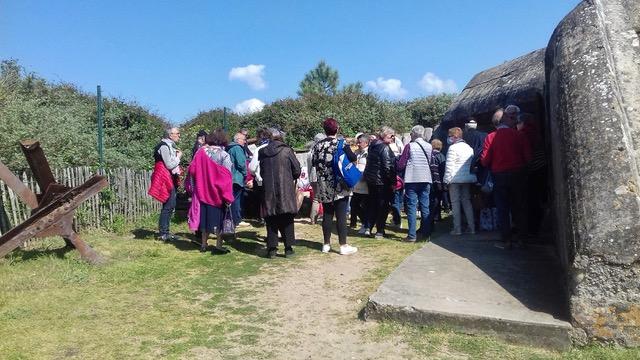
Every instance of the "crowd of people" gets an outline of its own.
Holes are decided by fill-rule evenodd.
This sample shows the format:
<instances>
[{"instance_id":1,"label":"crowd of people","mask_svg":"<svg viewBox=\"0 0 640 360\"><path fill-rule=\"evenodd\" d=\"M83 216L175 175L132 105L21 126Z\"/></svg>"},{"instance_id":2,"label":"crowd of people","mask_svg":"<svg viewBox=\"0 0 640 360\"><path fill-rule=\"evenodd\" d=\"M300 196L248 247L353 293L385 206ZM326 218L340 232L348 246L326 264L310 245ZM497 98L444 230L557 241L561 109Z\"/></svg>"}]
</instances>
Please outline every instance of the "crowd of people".
<instances>
[{"instance_id":1,"label":"crowd of people","mask_svg":"<svg viewBox=\"0 0 640 360\"><path fill-rule=\"evenodd\" d=\"M169 229L170 219L176 204L176 190L182 181L191 198L188 216L189 228L195 232L203 252L209 250L209 234L217 238L211 252L221 254L230 252L223 245L223 235L234 232L236 227L249 226L243 219L243 209L255 208L255 216L266 225L267 258L275 258L280 241L284 243L284 257L295 255L294 217L299 213L305 196L311 199L310 221L314 225L321 216L323 240L322 253L330 253L332 233L336 228L339 247L336 251L342 255L354 254L359 250L348 243L348 227L359 228L358 235L385 239L388 215L392 215L390 227L401 228L401 212L407 216L406 242L428 240L443 211L451 211L453 219L451 235L474 234L480 230L499 230L505 247L510 250L515 237L520 245L525 237L536 235L544 196L534 182L544 183L545 169L543 148L535 116L521 112L517 105L509 105L493 114L494 130L488 133L478 130L476 121L470 117L464 127L450 127L446 139L432 138L432 129L416 124L403 142L391 127L385 126L373 133L358 133L351 139L343 135L337 120L328 117L322 121L323 133L317 134L309 144L306 166L302 167L292 148L286 144L284 132L276 128L262 128L249 142L247 130L236 132L231 143L223 129L198 132L192 151L192 159L183 175L180 165L182 153L175 144L180 138L179 128L170 128L154 150L155 165L149 194L163 203L159 223L159 237L167 242L176 239ZM357 170L346 177L343 164L353 165ZM247 203L243 204L249 192L254 196ZM513 225L518 233L514 237Z\"/></svg>"}]
</instances>

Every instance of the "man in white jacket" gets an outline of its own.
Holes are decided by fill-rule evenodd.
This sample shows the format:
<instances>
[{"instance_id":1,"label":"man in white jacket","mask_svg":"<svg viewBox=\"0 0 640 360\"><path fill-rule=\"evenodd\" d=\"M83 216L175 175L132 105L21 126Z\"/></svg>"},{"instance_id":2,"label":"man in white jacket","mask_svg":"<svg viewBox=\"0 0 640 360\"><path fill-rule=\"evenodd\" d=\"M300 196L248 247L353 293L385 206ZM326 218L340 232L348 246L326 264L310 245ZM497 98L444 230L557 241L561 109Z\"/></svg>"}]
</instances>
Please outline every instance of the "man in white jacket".
<instances>
[{"instance_id":1,"label":"man in white jacket","mask_svg":"<svg viewBox=\"0 0 640 360\"><path fill-rule=\"evenodd\" d=\"M448 185L453 214L454 227L450 234L455 235L462 235L461 222L462 215L461 208L462 207L467 220L468 230L471 234L475 234L475 224L470 192L471 185L477 181L475 174L471 173L470 170L474 155L473 149L462 139L463 133L459 126L449 129L447 142L450 144L447 152L445 172L443 182Z\"/></svg>"}]
</instances>

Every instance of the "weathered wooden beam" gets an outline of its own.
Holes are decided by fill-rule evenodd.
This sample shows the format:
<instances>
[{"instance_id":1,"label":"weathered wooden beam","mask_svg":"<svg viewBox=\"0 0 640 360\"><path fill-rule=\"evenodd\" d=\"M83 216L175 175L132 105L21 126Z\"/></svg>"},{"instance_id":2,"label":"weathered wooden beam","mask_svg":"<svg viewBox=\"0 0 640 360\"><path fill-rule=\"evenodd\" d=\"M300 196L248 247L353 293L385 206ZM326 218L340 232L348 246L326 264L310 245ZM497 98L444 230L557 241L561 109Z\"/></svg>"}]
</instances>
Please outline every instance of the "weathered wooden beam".
<instances>
[{"instance_id":1,"label":"weathered wooden beam","mask_svg":"<svg viewBox=\"0 0 640 360\"><path fill-rule=\"evenodd\" d=\"M29 208L34 209L38 207L38 203L36 195L12 172L0 161L0 178L6 183L8 187L12 189L18 196Z\"/></svg>"}]
</instances>

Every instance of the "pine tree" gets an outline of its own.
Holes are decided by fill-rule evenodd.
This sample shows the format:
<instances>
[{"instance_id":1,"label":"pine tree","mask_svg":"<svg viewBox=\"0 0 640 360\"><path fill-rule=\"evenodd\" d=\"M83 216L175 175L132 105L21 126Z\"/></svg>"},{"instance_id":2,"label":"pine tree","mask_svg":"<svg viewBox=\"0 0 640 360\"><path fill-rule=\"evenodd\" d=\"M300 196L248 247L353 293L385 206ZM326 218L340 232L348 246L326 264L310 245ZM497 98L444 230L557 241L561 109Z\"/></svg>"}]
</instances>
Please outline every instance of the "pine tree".
<instances>
[{"instance_id":1,"label":"pine tree","mask_svg":"<svg viewBox=\"0 0 640 360\"><path fill-rule=\"evenodd\" d=\"M300 83L300 88L298 91L298 95L303 96L310 94L320 94L335 95L338 90L339 78L338 71L328 66L324 60L321 60L315 68L308 72Z\"/></svg>"}]
</instances>

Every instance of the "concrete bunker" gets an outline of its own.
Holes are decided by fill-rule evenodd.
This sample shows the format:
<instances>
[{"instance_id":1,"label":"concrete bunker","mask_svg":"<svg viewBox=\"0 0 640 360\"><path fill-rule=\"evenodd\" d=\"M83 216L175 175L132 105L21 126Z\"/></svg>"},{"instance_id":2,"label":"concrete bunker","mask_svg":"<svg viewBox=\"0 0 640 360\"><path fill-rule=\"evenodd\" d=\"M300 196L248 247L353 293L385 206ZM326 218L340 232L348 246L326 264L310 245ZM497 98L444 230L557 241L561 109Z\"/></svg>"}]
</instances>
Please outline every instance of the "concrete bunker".
<instances>
[{"instance_id":1,"label":"concrete bunker","mask_svg":"<svg viewBox=\"0 0 640 360\"><path fill-rule=\"evenodd\" d=\"M557 295L565 298L574 343L583 344L592 341L610 342L628 346L640 346L640 64L640 2L629 0L585 0L564 18L556 28L546 49L541 49L477 74L462 91L446 114L434 137L446 139L446 130L454 126L463 126L469 116L475 117L480 129L491 129L491 115L497 107L515 104L540 119L551 171L548 181L551 203L549 228L551 232L565 292Z\"/></svg>"}]
</instances>

